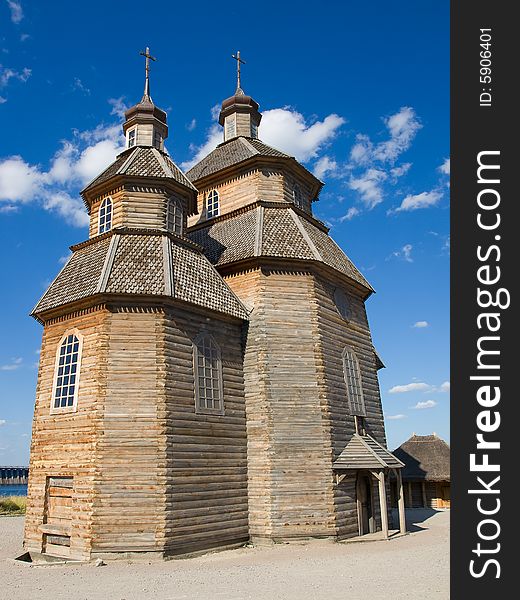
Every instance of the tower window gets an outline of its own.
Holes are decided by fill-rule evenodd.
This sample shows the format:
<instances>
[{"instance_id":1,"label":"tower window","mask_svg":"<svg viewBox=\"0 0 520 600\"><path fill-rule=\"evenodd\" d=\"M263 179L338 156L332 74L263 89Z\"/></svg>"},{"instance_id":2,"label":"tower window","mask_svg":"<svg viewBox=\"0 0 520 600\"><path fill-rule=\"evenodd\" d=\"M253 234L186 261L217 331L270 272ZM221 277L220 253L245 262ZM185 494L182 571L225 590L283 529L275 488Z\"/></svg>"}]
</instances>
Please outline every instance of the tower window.
<instances>
[{"instance_id":1,"label":"tower window","mask_svg":"<svg viewBox=\"0 0 520 600\"><path fill-rule=\"evenodd\" d=\"M347 321L350 319L351 315L350 304L348 299L344 291L340 288L336 288L334 292L334 301L338 312L343 319Z\"/></svg>"},{"instance_id":2,"label":"tower window","mask_svg":"<svg viewBox=\"0 0 520 600\"><path fill-rule=\"evenodd\" d=\"M98 218L98 233L100 234L109 231L112 227L112 200L109 198L105 198L102 202L99 209Z\"/></svg>"},{"instance_id":3,"label":"tower window","mask_svg":"<svg viewBox=\"0 0 520 600\"><path fill-rule=\"evenodd\" d=\"M236 136L236 116L237 115L233 114L229 116L228 116L225 121L225 139L227 140Z\"/></svg>"},{"instance_id":4,"label":"tower window","mask_svg":"<svg viewBox=\"0 0 520 600\"><path fill-rule=\"evenodd\" d=\"M254 138L258 138L258 125L252 121L251 122L251 136Z\"/></svg>"},{"instance_id":5,"label":"tower window","mask_svg":"<svg viewBox=\"0 0 520 600\"><path fill-rule=\"evenodd\" d=\"M294 185L293 190L293 196L294 204L299 208L303 208L303 199L301 191L298 185Z\"/></svg>"},{"instance_id":6,"label":"tower window","mask_svg":"<svg viewBox=\"0 0 520 600\"><path fill-rule=\"evenodd\" d=\"M200 334L196 339L194 343L194 360L195 384L196 408L197 412L205 412L223 414L224 411L221 354L220 349L213 337L207 334Z\"/></svg>"},{"instance_id":7,"label":"tower window","mask_svg":"<svg viewBox=\"0 0 520 600\"><path fill-rule=\"evenodd\" d=\"M168 200L167 209L167 230L174 233L178 235L183 235L183 214L182 203L180 199L172 197Z\"/></svg>"},{"instance_id":8,"label":"tower window","mask_svg":"<svg viewBox=\"0 0 520 600\"><path fill-rule=\"evenodd\" d=\"M211 218L219 215L219 194L217 190L211 190L207 197L207 218Z\"/></svg>"},{"instance_id":9,"label":"tower window","mask_svg":"<svg viewBox=\"0 0 520 600\"><path fill-rule=\"evenodd\" d=\"M77 332L71 332L63 337L59 345L56 358L53 392L52 411L64 409L75 410L77 403L82 346L82 336Z\"/></svg>"},{"instance_id":10,"label":"tower window","mask_svg":"<svg viewBox=\"0 0 520 600\"><path fill-rule=\"evenodd\" d=\"M156 129L154 129L154 136L153 145L160 150L162 142L162 137L160 132Z\"/></svg>"},{"instance_id":11,"label":"tower window","mask_svg":"<svg viewBox=\"0 0 520 600\"><path fill-rule=\"evenodd\" d=\"M128 135L128 148L135 146L136 142L136 128L129 130Z\"/></svg>"},{"instance_id":12,"label":"tower window","mask_svg":"<svg viewBox=\"0 0 520 600\"><path fill-rule=\"evenodd\" d=\"M358 360L356 354L349 347L345 347L343 354L343 366L344 378L346 386L351 415L365 417L366 411L362 388L361 374Z\"/></svg>"}]
</instances>

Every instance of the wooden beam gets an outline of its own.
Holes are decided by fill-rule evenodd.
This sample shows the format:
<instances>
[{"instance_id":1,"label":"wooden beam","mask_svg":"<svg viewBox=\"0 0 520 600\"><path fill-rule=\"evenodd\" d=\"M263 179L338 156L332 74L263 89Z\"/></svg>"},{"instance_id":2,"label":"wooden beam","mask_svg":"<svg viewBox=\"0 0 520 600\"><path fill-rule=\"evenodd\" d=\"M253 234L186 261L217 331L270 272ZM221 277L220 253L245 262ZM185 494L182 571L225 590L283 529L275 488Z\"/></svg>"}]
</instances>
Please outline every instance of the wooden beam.
<instances>
[{"instance_id":1,"label":"wooden beam","mask_svg":"<svg viewBox=\"0 0 520 600\"><path fill-rule=\"evenodd\" d=\"M421 484L422 496L422 500L423 508L427 508L426 488L424 480Z\"/></svg>"},{"instance_id":2,"label":"wooden beam","mask_svg":"<svg viewBox=\"0 0 520 600\"><path fill-rule=\"evenodd\" d=\"M397 477L398 501L400 532L402 534L406 533L405 507L404 496L404 489L403 485L401 469L397 469L395 470Z\"/></svg>"},{"instance_id":3,"label":"wooden beam","mask_svg":"<svg viewBox=\"0 0 520 600\"><path fill-rule=\"evenodd\" d=\"M385 539L388 539L389 535L388 526L388 518L386 497L385 476L384 471L380 471L379 486L380 505L381 519L382 529Z\"/></svg>"}]
</instances>

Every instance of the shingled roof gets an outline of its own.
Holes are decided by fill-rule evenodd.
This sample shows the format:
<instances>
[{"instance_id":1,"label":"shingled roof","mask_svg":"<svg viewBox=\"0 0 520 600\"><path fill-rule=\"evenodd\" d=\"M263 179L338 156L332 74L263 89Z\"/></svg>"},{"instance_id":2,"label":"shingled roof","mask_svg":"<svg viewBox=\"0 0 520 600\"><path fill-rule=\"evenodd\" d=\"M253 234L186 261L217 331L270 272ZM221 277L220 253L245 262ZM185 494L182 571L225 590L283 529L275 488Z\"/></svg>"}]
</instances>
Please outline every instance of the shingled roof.
<instances>
[{"instance_id":1,"label":"shingled roof","mask_svg":"<svg viewBox=\"0 0 520 600\"><path fill-rule=\"evenodd\" d=\"M295 159L289 155L269 146L258 139L241 137L237 137L221 144L210 153L187 172L186 175L190 181L194 182L224 169L238 164L256 156L274 157L278 158Z\"/></svg>"},{"instance_id":2,"label":"shingled roof","mask_svg":"<svg viewBox=\"0 0 520 600\"><path fill-rule=\"evenodd\" d=\"M166 297L183 301L242 319L248 319L248 312L205 256L189 243L178 241L167 235L148 232L131 232L115 229L109 234L78 246L66 264L31 313L37 317L44 312L98 294L137 295Z\"/></svg>"},{"instance_id":3,"label":"shingled roof","mask_svg":"<svg viewBox=\"0 0 520 600\"><path fill-rule=\"evenodd\" d=\"M369 435L364 435L354 434L338 458L333 464L333 468L337 470L372 469L397 468L403 468L403 463L399 460L390 452Z\"/></svg>"},{"instance_id":4,"label":"shingled roof","mask_svg":"<svg viewBox=\"0 0 520 600\"><path fill-rule=\"evenodd\" d=\"M450 481L450 449L447 443L435 434L423 436L414 435L393 452L405 465L402 474L404 480Z\"/></svg>"},{"instance_id":5,"label":"shingled roof","mask_svg":"<svg viewBox=\"0 0 520 600\"><path fill-rule=\"evenodd\" d=\"M234 262L260 256L316 261L323 263L347 276L372 293L373 289L364 277L328 234L326 228L320 227L316 221L305 218L288 203L258 203L249 207L207 222L207 226L194 228L188 234L189 238L204 247L209 260L218 267Z\"/></svg>"},{"instance_id":6,"label":"shingled roof","mask_svg":"<svg viewBox=\"0 0 520 600\"><path fill-rule=\"evenodd\" d=\"M160 151L155 148L137 146L126 150L117 156L116 160L88 185L81 193L83 195L90 190L103 183L116 175L123 175L143 177L170 178L196 192L196 189L191 182L177 166L166 153Z\"/></svg>"}]
</instances>

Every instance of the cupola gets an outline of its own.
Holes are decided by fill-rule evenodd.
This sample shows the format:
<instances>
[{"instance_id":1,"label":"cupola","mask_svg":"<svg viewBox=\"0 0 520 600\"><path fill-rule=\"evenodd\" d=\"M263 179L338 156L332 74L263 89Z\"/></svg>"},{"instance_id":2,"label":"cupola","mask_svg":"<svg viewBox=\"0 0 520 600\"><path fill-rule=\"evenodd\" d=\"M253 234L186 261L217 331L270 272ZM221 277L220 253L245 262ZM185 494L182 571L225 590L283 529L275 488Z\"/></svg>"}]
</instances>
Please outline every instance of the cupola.
<instances>
[{"instance_id":1,"label":"cupola","mask_svg":"<svg viewBox=\"0 0 520 600\"><path fill-rule=\"evenodd\" d=\"M156 59L150 55L149 48L140 54L145 57L145 80L144 93L140 102L129 109L125 113L125 121L123 125L123 130L125 134L127 148L131 148L135 146L143 146L154 147L161 151L164 151L164 141L168 135L167 116L165 112L154 104L150 94L149 71L149 66L150 60L155 61Z\"/></svg>"},{"instance_id":2,"label":"cupola","mask_svg":"<svg viewBox=\"0 0 520 600\"><path fill-rule=\"evenodd\" d=\"M240 70L241 64L246 64L240 57L240 52L238 51L233 57L237 62L237 87L234 95L224 100L219 117L219 122L224 128L224 142L237 137L258 138L258 127L262 117L259 111L259 105L252 97L245 94L241 87Z\"/></svg>"}]
</instances>

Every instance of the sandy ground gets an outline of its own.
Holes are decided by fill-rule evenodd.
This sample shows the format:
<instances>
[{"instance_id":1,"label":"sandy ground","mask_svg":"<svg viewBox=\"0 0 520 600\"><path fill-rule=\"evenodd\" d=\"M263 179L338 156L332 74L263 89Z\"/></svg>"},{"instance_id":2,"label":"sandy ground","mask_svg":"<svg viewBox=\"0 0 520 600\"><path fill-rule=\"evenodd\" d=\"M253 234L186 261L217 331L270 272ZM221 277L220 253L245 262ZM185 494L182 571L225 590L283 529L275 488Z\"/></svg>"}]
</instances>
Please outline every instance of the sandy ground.
<instances>
[{"instance_id":1,"label":"sandy ground","mask_svg":"<svg viewBox=\"0 0 520 600\"><path fill-rule=\"evenodd\" d=\"M394 540L365 543L340 543L317 541L304 544L278 544L272 547L244 548L204 555L197 558L150 562L113 562L99 568L91 564L73 565L37 566L16 562L11 559L20 554L23 524L23 517L0 517L0 597L5 600L65 599L70 600L219 600L293 600L354 600L449 599L449 511L434 513L415 510L409 512L411 534Z\"/></svg>"}]
</instances>

